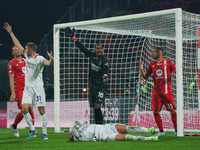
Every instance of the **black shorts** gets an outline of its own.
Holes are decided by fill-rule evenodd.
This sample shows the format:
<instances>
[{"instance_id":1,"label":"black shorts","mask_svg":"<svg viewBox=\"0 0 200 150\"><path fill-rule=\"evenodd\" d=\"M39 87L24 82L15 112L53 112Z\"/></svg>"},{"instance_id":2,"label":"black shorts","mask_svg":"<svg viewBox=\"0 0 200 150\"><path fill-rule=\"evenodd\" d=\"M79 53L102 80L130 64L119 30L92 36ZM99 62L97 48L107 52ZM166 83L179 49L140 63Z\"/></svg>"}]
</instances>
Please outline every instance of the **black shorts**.
<instances>
[{"instance_id":1,"label":"black shorts","mask_svg":"<svg viewBox=\"0 0 200 150\"><path fill-rule=\"evenodd\" d=\"M89 99L90 107L94 107L94 103L103 104L105 103L105 98L107 93L105 89L101 89L97 90L93 88L90 88L89 91Z\"/></svg>"}]
</instances>

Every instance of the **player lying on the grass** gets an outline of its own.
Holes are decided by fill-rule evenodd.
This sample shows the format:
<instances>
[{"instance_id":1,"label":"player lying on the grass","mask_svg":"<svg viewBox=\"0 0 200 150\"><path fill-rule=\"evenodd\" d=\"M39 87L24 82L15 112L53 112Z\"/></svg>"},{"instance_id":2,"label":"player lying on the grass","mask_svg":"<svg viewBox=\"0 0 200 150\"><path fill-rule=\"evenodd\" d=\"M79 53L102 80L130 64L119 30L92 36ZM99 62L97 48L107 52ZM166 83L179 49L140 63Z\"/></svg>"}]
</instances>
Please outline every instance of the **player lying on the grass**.
<instances>
[{"instance_id":1,"label":"player lying on the grass","mask_svg":"<svg viewBox=\"0 0 200 150\"><path fill-rule=\"evenodd\" d=\"M125 141L144 140L151 140L156 141L158 140L158 136L152 136L148 137L140 136L134 136L127 133L144 132L148 132L154 134L155 132L155 128L153 127L148 129L148 128L137 126L128 126L121 124L106 124L104 125L88 124L79 119L74 122L73 127L70 128L70 141Z\"/></svg>"}]
</instances>

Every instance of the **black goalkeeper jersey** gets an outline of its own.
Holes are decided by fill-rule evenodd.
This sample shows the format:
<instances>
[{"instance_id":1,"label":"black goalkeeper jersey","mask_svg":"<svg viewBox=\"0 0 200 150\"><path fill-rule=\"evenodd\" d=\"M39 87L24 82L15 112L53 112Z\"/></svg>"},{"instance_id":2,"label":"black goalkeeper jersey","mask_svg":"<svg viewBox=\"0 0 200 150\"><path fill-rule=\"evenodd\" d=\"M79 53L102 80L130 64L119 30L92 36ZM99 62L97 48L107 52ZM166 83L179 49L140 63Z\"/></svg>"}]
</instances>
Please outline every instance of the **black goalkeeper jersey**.
<instances>
[{"instance_id":1,"label":"black goalkeeper jersey","mask_svg":"<svg viewBox=\"0 0 200 150\"><path fill-rule=\"evenodd\" d=\"M102 56L101 58L96 58L95 52L93 52L84 47L77 39L75 42L75 43L82 52L88 57L89 57L89 88L100 89L107 89L107 85L104 85L103 80L103 76L104 74L108 74L109 64L110 66L108 59Z\"/></svg>"}]
</instances>

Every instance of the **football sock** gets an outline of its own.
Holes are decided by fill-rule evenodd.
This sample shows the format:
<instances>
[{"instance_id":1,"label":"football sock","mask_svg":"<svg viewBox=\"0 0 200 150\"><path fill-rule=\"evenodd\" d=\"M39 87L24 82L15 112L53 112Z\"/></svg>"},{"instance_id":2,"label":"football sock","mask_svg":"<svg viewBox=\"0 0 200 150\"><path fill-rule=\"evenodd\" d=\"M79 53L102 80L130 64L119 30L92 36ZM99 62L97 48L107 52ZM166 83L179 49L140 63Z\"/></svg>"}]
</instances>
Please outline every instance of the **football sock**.
<instances>
[{"instance_id":1,"label":"football sock","mask_svg":"<svg viewBox=\"0 0 200 150\"><path fill-rule=\"evenodd\" d=\"M24 117L31 131L35 130L35 129L32 123L32 119L29 113L25 114L24 113Z\"/></svg>"},{"instance_id":2,"label":"football sock","mask_svg":"<svg viewBox=\"0 0 200 150\"><path fill-rule=\"evenodd\" d=\"M41 119L42 125L43 134L47 134L47 116L48 115L45 114L41 115Z\"/></svg>"},{"instance_id":3,"label":"football sock","mask_svg":"<svg viewBox=\"0 0 200 150\"><path fill-rule=\"evenodd\" d=\"M148 129L144 127L136 126L128 126L127 125L126 130L128 133L141 132L148 132Z\"/></svg>"},{"instance_id":4,"label":"football sock","mask_svg":"<svg viewBox=\"0 0 200 150\"><path fill-rule=\"evenodd\" d=\"M95 120L96 124L103 124L103 117L102 112L100 108L97 109L96 108L94 112L95 116Z\"/></svg>"},{"instance_id":5,"label":"football sock","mask_svg":"<svg viewBox=\"0 0 200 150\"><path fill-rule=\"evenodd\" d=\"M135 136L128 134L126 134L125 139L125 141L129 141L142 140L150 140L153 138L149 137L139 136Z\"/></svg>"},{"instance_id":6,"label":"football sock","mask_svg":"<svg viewBox=\"0 0 200 150\"><path fill-rule=\"evenodd\" d=\"M153 113L154 115L155 120L160 131L163 130L162 120L160 114L161 113Z\"/></svg>"},{"instance_id":7,"label":"football sock","mask_svg":"<svg viewBox=\"0 0 200 150\"><path fill-rule=\"evenodd\" d=\"M32 113L34 112L30 113L32 119L32 123L34 126L34 113Z\"/></svg>"},{"instance_id":8,"label":"football sock","mask_svg":"<svg viewBox=\"0 0 200 150\"><path fill-rule=\"evenodd\" d=\"M175 131L177 131L177 113L175 112L173 113L171 113L171 115L172 121L174 125Z\"/></svg>"},{"instance_id":9,"label":"football sock","mask_svg":"<svg viewBox=\"0 0 200 150\"><path fill-rule=\"evenodd\" d=\"M16 129L17 128L17 124L22 120L24 116L23 115L20 111L15 118L13 125L13 128Z\"/></svg>"}]
</instances>

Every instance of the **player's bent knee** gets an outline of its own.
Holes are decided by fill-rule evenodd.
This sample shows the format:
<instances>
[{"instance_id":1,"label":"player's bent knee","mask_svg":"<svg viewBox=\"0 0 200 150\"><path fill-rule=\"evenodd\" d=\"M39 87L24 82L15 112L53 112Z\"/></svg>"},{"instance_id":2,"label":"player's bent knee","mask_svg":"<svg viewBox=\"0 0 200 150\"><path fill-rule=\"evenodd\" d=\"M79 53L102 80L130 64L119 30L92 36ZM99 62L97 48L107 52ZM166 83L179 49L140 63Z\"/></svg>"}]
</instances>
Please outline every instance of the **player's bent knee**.
<instances>
[{"instance_id":1,"label":"player's bent knee","mask_svg":"<svg viewBox=\"0 0 200 150\"><path fill-rule=\"evenodd\" d=\"M38 107L38 112L39 110L40 115L44 115L45 113L45 107Z\"/></svg>"},{"instance_id":2,"label":"player's bent knee","mask_svg":"<svg viewBox=\"0 0 200 150\"><path fill-rule=\"evenodd\" d=\"M22 108L21 111L23 114L27 114L29 111L28 107L30 106L27 104L22 104Z\"/></svg>"}]
</instances>

